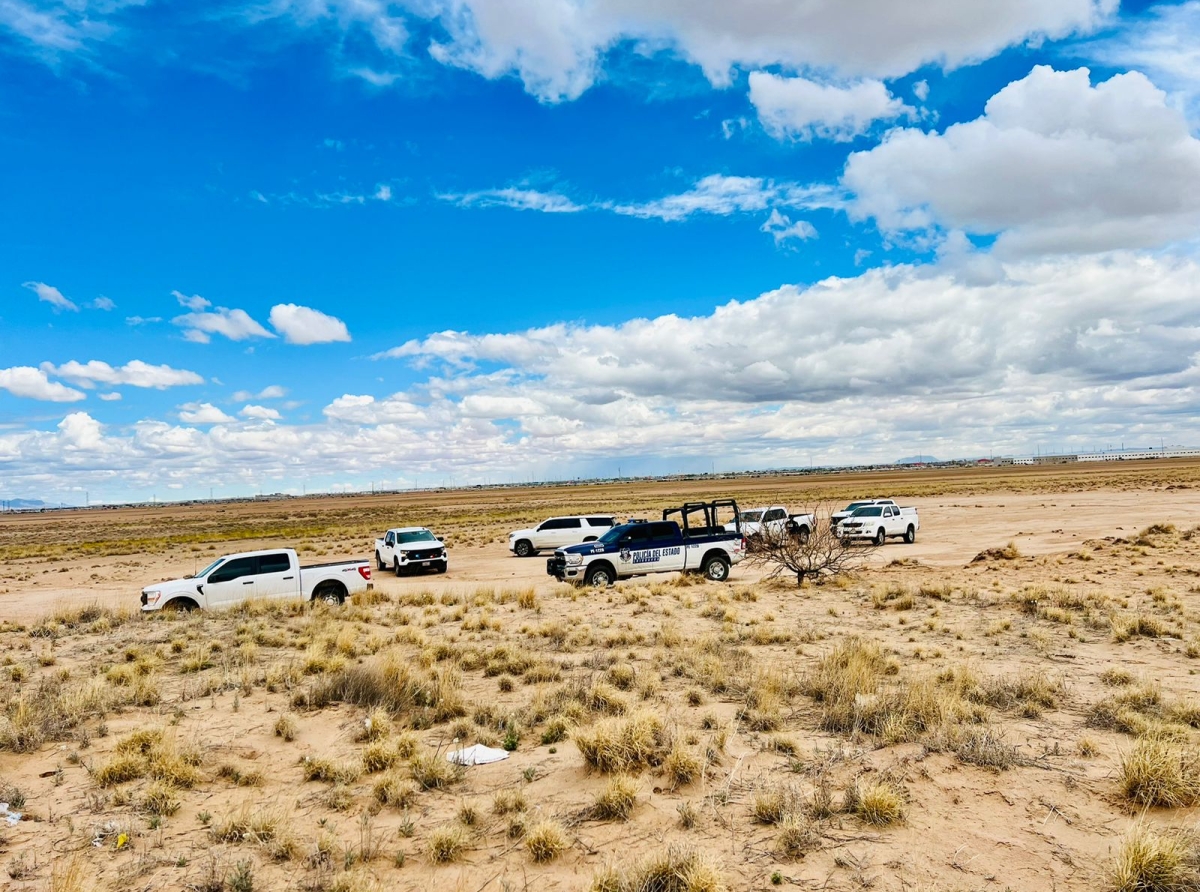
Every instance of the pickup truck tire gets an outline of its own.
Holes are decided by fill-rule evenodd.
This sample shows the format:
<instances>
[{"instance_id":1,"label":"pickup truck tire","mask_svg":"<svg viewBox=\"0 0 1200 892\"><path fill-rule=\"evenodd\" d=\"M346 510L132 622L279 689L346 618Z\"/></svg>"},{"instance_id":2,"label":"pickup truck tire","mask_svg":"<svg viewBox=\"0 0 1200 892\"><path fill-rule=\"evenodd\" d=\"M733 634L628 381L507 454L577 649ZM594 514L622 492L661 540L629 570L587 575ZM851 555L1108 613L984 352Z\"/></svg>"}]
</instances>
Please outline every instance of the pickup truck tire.
<instances>
[{"instance_id":1,"label":"pickup truck tire","mask_svg":"<svg viewBox=\"0 0 1200 892\"><path fill-rule=\"evenodd\" d=\"M597 537L593 536L588 537L584 538L583 542L587 543L596 541Z\"/></svg>"},{"instance_id":2,"label":"pickup truck tire","mask_svg":"<svg viewBox=\"0 0 1200 892\"><path fill-rule=\"evenodd\" d=\"M378 571L383 571L386 569L386 565L382 559L380 552L376 551L375 556Z\"/></svg>"},{"instance_id":3,"label":"pickup truck tire","mask_svg":"<svg viewBox=\"0 0 1200 892\"><path fill-rule=\"evenodd\" d=\"M802 525L795 530L793 534L797 541L802 545L807 544L811 536L811 532L808 526Z\"/></svg>"},{"instance_id":4,"label":"pickup truck tire","mask_svg":"<svg viewBox=\"0 0 1200 892\"><path fill-rule=\"evenodd\" d=\"M887 538L885 529L881 526L878 530L874 538L874 544L877 546L882 546L886 544L886 538Z\"/></svg>"},{"instance_id":5,"label":"pickup truck tire","mask_svg":"<svg viewBox=\"0 0 1200 892\"><path fill-rule=\"evenodd\" d=\"M181 597L173 599L164 605L162 610L167 611L190 612L199 609L199 605L193 599Z\"/></svg>"},{"instance_id":6,"label":"pickup truck tire","mask_svg":"<svg viewBox=\"0 0 1200 892\"><path fill-rule=\"evenodd\" d=\"M911 523L907 528L904 537L905 543L910 544L915 543L916 531L914 526Z\"/></svg>"},{"instance_id":7,"label":"pickup truck tire","mask_svg":"<svg viewBox=\"0 0 1200 892\"><path fill-rule=\"evenodd\" d=\"M531 544L528 540L519 540L514 547L514 553L519 557L530 557L536 553Z\"/></svg>"},{"instance_id":8,"label":"pickup truck tire","mask_svg":"<svg viewBox=\"0 0 1200 892\"><path fill-rule=\"evenodd\" d=\"M319 585L313 594L313 601L321 601L332 606L340 605L344 602L346 595L346 588L340 583L332 581L326 581Z\"/></svg>"},{"instance_id":9,"label":"pickup truck tire","mask_svg":"<svg viewBox=\"0 0 1200 892\"><path fill-rule=\"evenodd\" d=\"M612 585L616 579L616 573L610 565L604 562L599 562L591 565L586 572L585 577L585 584L598 587Z\"/></svg>"},{"instance_id":10,"label":"pickup truck tire","mask_svg":"<svg viewBox=\"0 0 1200 892\"><path fill-rule=\"evenodd\" d=\"M448 560L438 565L436 569L436 573L446 573L448 570Z\"/></svg>"},{"instance_id":11,"label":"pickup truck tire","mask_svg":"<svg viewBox=\"0 0 1200 892\"><path fill-rule=\"evenodd\" d=\"M394 575L397 577L401 577L403 574L403 569L398 559L394 559Z\"/></svg>"},{"instance_id":12,"label":"pickup truck tire","mask_svg":"<svg viewBox=\"0 0 1200 892\"><path fill-rule=\"evenodd\" d=\"M728 578L730 570L730 564L727 558L719 555L709 555L704 560L701 569L702 574L708 579L712 581L724 581Z\"/></svg>"}]
</instances>

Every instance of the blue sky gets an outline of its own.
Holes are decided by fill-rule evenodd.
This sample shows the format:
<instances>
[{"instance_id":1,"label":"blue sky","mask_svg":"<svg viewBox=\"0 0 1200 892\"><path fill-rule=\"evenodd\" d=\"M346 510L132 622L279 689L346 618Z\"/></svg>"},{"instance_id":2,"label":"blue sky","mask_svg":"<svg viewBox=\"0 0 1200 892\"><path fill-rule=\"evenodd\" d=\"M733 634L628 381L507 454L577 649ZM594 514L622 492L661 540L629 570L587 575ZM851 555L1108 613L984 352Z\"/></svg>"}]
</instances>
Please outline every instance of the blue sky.
<instances>
[{"instance_id":1,"label":"blue sky","mask_svg":"<svg viewBox=\"0 0 1200 892\"><path fill-rule=\"evenodd\" d=\"M0 496L99 501L489 481L890 460L919 452L946 457L1166 442L1198 444L1200 143L1196 138L1200 3L1120 5L1108 0L1019 0L988 6L936 0L915 11L884 1L710 4L670 0L271 0L258 4L93 0L0 0L0 425Z\"/></svg>"}]
</instances>

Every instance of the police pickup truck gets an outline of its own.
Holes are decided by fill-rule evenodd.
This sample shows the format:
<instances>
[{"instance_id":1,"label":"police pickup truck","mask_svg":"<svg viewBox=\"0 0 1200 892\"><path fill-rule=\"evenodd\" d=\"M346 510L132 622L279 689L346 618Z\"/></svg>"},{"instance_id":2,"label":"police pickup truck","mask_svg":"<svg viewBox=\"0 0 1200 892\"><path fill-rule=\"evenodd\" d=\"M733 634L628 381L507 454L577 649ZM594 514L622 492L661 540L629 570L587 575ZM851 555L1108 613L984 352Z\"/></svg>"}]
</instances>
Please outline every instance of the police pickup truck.
<instances>
[{"instance_id":1,"label":"police pickup truck","mask_svg":"<svg viewBox=\"0 0 1200 892\"><path fill-rule=\"evenodd\" d=\"M722 581L728 578L731 566L743 560L746 554L746 542L741 530L738 508L734 500L719 500L705 503L689 503L677 508L664 510L661 521L635 522L615 526L596 541L559 548L547 562L547 573L560 581L579 582L595 586L607 586L621 578L664 572L699 572L712 581ZM718 515L731 513L733 529L729 530Z\"/></svg>"}]
</instances>

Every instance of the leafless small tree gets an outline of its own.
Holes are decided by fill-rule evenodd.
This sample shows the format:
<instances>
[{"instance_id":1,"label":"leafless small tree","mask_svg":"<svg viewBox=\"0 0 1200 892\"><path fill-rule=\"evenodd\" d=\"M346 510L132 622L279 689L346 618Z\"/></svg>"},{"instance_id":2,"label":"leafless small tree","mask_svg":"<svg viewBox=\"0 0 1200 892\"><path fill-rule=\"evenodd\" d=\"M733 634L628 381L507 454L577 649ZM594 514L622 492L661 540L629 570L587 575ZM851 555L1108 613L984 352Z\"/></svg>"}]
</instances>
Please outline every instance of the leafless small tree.
<instances>
[{"instance_id":1,"label":"leafless small tree","mask_svg":"<svg viewBox=\"0 0 1200 892\"><path fill-rule=\"evenodd\" d=\"M767 579L794 575L799 586L807 581L838 576L863 566L876 547L872 542L843 540L836 533L830 521L834 508L827 504L820 504L811 510L806 508L800 513L812 516L808 522L789 522L785 531L774 535L763 533L748 541L750 563L767 569Z\"/></svg>"}]
</instances>

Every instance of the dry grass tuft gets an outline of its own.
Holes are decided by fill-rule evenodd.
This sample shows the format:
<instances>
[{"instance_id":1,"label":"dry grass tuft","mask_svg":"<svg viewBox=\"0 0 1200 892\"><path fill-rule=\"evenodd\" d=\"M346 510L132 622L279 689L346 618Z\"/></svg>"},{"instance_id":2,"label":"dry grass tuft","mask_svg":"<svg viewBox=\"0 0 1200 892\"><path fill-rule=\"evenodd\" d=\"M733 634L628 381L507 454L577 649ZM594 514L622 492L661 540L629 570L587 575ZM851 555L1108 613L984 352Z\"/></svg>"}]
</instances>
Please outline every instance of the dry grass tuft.
<instances>
[{"instance_id":1,"label":"dry grass tuft","mask_svg":"<svg viewBox=\"0 0 1200 892\"><path fill-rule=\"evenodd\" d=\"M1120 755L1119 775L1122 794L1130 800L1144 806L1160 806L1172 808L1188 807L1200 800L1200 755L1192 746L1161 738L1147 737L1137 741L1132 749Z\"/></svg>"},{"instance_id":2,"label":"dry grass tuft","mask_svg":"<svg viewBox=\"0 0 1200 892\"><path fill-rule=\"evenodd\" d=\"M589 892L727 892L728 887L720 870L701 853L690 848L672 846L662 853L648 859L633 867L608 867L594 878Z\"/></svg>"},{"instance_id":3,"label":"dry grass tuft","mask_svg":"<svg viewBox=\"0 0 1200 892\"><path fill-rule=\"evenodd\" d=\"M338 670L317 681L308 692L299 692L296 704L319 709L336 702L345 702L372 709L380 707L393 714L418 713L418 721L438 723L465 715L466 710L461 691L461 675L455 667L448 667L423 674L414 669L411 661L393 652L366 663Z\"/></svg>"},{"instance_id":4,"label":"dry grass tuft","mask_svg":"<svg viewBox=\"0 0 1200 892\"><path fill-rule=\"evenodd\" d=\"M467 841L467 833L460 824L454 823L444 825L433 830L428 839L426 848L430 860L435 863L450 863L458 860L465 849Z\"/></svg>"},{"instance_id":5,"label":"dry grass tuft","mask_svg":"<svg viewBox=\"0 0 1200 892\"><path fill-rule=\"evenodd\" d=\"M410 776L424 789L438 789L446 787L460 780L463 775L462 767L449 762L437 751L424 751L414 756L409 764Z\"/></svg>"},{"instance_id":6,"label":"dry grass tuft","mask_svg":"<svg viewBox=\"0 0 1200 892\"><path fill-rule=\"evenodd\" d=\"M662 763L670 749L670 739L662 720L650 711L641 711L626 718L601 720L589 729L576 731L574 737L575 743L588 766L602 772L636 772Z\"/></svg>"},{"instance_id":7,"label":"dry grass tuft","mask_svg":"<svg viewBox=\"0 0 1200 892\"><path fill-rule=\"evenodd\" d=\"M1200 887L1200 857L1194 836L1180 831L1160 830L1139 820L1125 838L1110 868L1111 886L1113 892L1182 892Z\"/></svg>"},{"instance_id":8,"label":"dry grass tuft","mask_svg":"<svg viewBox=\"0 0 1200 892\"><path fill-rule=\"evenodd\" d=\"M376 800L382 805L402 809L408 809L413 805L421 789L409 779L403 776L396 770L392 770L381 776L374 786L373 793Z\"/></svg>"},{"instance_id":9,"label":"dry grass tuft","mask_svg":"<svg viewBox=\"0 0 1200 892\"><path fill-rule=\"evenodd\" d=\"M700 776L703 766L701 758L677 741L666 757L663 763L663 770L673 787L683 786L691 783Z\"/></svg>"},{"instance_id":10,"label":"dry grass tuft","mask_svg":"<svg viewBox=\"0 0 1200 892\"><path fill-rule=\"evenodd\" d=\"M633 812L637 800L638 784L633 778L623 775L617 775L610 778L603 791L597 796L591 810L593 816L602 820L627 820Z\"/></svg>"},{"instance_id":11,"label":"dry grass tuft","mask_svg":"<svg viewBox=\"0 0 1200 892\"><path fill-rule=\"evenodd\" d=\"M821 837L817 824L809 818L795 814L788 814L777 824L778 834L776 842L779 850L785 857L798 858L818 848L821 842Z\"/></svg>"},{"instance_id":12,"label":"dry grass tuft","mask_svg":"<svg viewBox=\"0 0 1200 892\"><path fill-rule=\"evenodd\" d=\"M551 861L559 856L568 847L568 841L566 833L562 825L553 820L543 820L527 828L525 836L526 847L534 861L540 863Z\"/></svg>"},{"instance_id":13,"label":"dry grass tuft","mask_svg":"<svg viewBox=\"0 0 1200 892\"><path fill-rule=\"evenodd\" d=\"M857 816L867 823L877 826L885 826L902 822L906 813L905 797L903 791L892 782L886 779L870 779L858 777L846 791L845 810Z\"/></svg>"}]
</instances>

